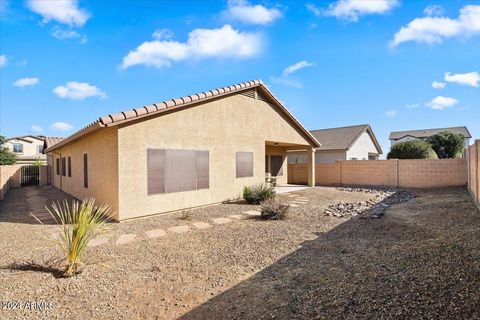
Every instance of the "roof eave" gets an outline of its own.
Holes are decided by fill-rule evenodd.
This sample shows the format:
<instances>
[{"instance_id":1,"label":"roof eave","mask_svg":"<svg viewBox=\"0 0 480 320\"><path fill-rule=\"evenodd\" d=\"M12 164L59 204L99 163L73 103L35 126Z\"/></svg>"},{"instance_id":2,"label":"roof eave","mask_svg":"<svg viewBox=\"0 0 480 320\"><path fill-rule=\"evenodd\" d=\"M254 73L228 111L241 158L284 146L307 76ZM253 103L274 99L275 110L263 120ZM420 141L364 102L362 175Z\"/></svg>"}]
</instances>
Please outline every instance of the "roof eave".
<instances>
[{"instance_id":1,"label":"roof eave","mask_svg":"<svg viewBox=\"0 0 480 320\"><path fill-rule=\"evenodd\" d=\"M105 126L101 124L100 125L99 121L96 121L83 129L72 135L66 138L54 145L46 149L45 152L47 153L51 152L60 147L68 143L81 137L91 133Z\"/></svg>"}]
</instances>

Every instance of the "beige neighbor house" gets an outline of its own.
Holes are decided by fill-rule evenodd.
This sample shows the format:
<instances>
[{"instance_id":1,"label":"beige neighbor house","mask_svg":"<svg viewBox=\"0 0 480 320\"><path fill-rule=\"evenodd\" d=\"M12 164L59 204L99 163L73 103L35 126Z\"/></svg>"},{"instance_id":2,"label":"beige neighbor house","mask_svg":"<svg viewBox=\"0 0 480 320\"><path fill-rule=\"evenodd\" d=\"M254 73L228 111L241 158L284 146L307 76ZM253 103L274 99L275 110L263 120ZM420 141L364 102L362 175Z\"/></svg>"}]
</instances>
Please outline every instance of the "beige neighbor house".
<instances>
[{"instance_id":1,"label":"beige neighbor house","mask_svg":"<svg viewBox=\"0 0 480 320\"><path fill-rule=\"evenodd\" d=\"M315 159L316 163L332 163L338 160L377 160L382 153L382 150L369 124L324 129L314 130L309 132L321 143L321 147L316 152ZM307 155L305 151L294 151L288 153L288 163L307 163Z\"/></svg>"},{"instance_id":2,"label":"beige neighbor house","mask_svg":"<svg viewBox=\"0 0 480 320\"><path fill-rule=\"evenodd\" d=\"M5 147L12 151L16 156L18 164L31 164L37 161L46 162L46 157L43 152L45 136L27 135L23 136L14 137L6 139Z\"/></svg>"},{"instance_id":3,"label":"beige neighbor house","mask_svg":"<svg viewBox=\"0 0 480 320\"><path fill-rule=\"evenodd\" d=\"M265 182L266 172L276 177L279 184L287 184L286 151L294 149L309 149L309 185L314 186L314 150L321 145L259 80L255 80L170 100L102 117L74 134L45 149L52 162L52 182L54 186L78 198L93 197L100 203L109 203L116 213L116 219L121 220L218 203L239 196L244 186Z\"/></svg>"},{"instance_id":4,"label":"beige neighbor house","mask_svg":"<svg viewBox=\"0 0 480 320\"><path fill-rule=\"evenodd\" d=\"M469 141L472 137L466 126L461 126L459 127L440 128L428 129L421 129L417 130L401 131L391 132L389 138L391 142L391 146L397 143L402 142L414 140L425 139L431 136L445 131L457 134L462 134L465 138L464 143L464 147L468 149Z\"/></svg>"}]
</instances>

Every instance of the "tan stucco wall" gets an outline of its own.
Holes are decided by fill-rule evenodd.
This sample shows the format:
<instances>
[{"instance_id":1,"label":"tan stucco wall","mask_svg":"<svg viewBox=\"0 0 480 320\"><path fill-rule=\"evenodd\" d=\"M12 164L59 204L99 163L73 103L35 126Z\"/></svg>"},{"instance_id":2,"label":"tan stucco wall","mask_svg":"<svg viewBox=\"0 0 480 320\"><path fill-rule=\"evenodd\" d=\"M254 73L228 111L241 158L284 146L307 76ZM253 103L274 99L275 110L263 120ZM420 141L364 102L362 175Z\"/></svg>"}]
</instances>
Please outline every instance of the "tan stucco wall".
<instances>
[{"instance_id":1,"label":"tan stucco wall","mask_svg":"<svg viewBox=\"0 0 480 320\"><path fill-rule=\"evenodd\" d=\"M120 219L124 219L200 206L220 202L240 195L244 186L264 182L265 176L265 165L266 141L301 145L306 147L310 144L267 103L238 94L206 103L189 109L160 116L124 126L119 128L119 203ZM202 150L209 150L210 189L153 195L147 196L147 148ZM249 151L254 153L254 177L236 178L235 163L235 155L236 151ZM286 183L287 169L285 164L284 175Z\"/></svg>"},{"instance_id":2,"label":"tan stucco wall","mask_svg":"<svg viewBox=\"0 0 480 320\"><path fill-rule=\"evenodd\" d=\"M83 137L57 149L53 152L49 153L52 157L52 169L53 185L79 199L90 197L95 197L97 205L104 204L109 204L112 208L112 212L118 213L118 153L117 128L108 128ZM56 159L62 157L68 157L69 155L72 160L72 177L68 177L68 169L67 176L57 175L56 164ZM84 152L88 154L88 188L84 188L83 161Z\"/></svg>"},{"instance_id":3,"label":"tan stucco wall","mask_svg":"<svg viewBox=\"0 0 480 320\"><path fill-rule=\"evenodd\" d=\"M367 132L363 132L360 136L350 148L347 152L347 160L352 160L350 159L355 158L358 160L368 160L369 154L370 153L374 154L378 154L378 151L370 136Z\"/></svg>"}]
</instances>

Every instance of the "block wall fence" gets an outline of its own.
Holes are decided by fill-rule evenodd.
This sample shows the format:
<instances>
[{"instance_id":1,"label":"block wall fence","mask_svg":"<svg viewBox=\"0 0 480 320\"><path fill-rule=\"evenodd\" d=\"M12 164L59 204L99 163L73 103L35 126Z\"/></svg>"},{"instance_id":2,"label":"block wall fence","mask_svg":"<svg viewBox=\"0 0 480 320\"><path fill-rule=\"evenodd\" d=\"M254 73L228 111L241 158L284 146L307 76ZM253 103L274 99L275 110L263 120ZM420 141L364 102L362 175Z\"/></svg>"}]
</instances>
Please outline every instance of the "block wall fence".
<instances>
[{"instance_id":1,"label":"block wall fence","mask_svg":"<svg viewBox=\"0 0 480 320\"><path fill-rule=\"evenodd\" d=\"M316 185L328 186L332 185L336 186L347 185L378 186L413 188L429 188L453 186L463 186L467 184L467 159L463 158L461 159L410 160L342 160L327 164L316 164ZM306 164L289 164L288 172L289 176L288 183L301 184L306 184Z\"/></svg>"},{"instance_id":2,"label":"block wall fence","mask_svg":"<svg viewBox=\"0 0 480 320\"><path fill-rule=\"evenodd\" d=\"M467 168L468 174L468 187L477 204L480 209L480 140L476 140L473 144L467 148L466 153L468 164Z\"/></svg>"}]
</instances>

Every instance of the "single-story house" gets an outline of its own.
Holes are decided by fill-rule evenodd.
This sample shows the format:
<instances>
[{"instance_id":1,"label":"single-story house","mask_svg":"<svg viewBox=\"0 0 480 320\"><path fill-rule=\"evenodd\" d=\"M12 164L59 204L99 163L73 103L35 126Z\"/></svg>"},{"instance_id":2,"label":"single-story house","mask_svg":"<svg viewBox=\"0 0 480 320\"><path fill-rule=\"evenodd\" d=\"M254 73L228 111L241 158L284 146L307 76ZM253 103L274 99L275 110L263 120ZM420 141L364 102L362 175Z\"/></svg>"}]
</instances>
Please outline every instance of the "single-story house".
<instances>
[{"instance_id":1,"label":"single-story house","mask_svg":"<svg viewBox=\"0 0 480 320\"><path fill-rule=\"evenodd\" d=\"M338 160L377 160L382 153L382 150L369 124L324 129L314 130L309 132L321 143L321 147L317 149L315 159L316 163L332 163ZM288 153L288 163L307 163L307 155L305 151L292 151Z\"/></svg>"},{"instance_id":2,"label":"single-story house","mask_svg":"<svg viewBox=\"0 0 480 320\"><path fill-rule=\"evenodd\" d=\"M45 155L43 152L45 136L30 135L21 136L13 137L6 139L5 147L15 154L17 159L17 163L22 164L31 164L37 161L43 162L47 161Z\"/></svg>"},{"instance_id":3,"label":"single-story house","mask_svg":"<svg viewBox=\"0 0 480 320\"><path fill-rule=\"evenodd\" d=\"M469 141L472 137L466 126L462 126L458 127L440 128L402 131L391 132L389 138L391 142L391 146L397 143L402 142L414 140L425 139L431 136L445 131L457 134L461 134L465 137L464 146L466 149L469 145Z\"/></svg>"},{"instance_id":4,"label":"single-story house","mask_svg":"<svg viewBox=\"0 0 480 320\"><path fill-rule=\"evenodd\" d=\"M309 164L308 184L313 186L315 182L314 165L315 149L321 145L282 104L259 79L170 100L101 117L91 124L46 149L52 168L52 182L54 186L78 198L94 197L99 204L108 203L116 214L116 219L121 220L219 203L240 196L244 186L266 182L266 174L276 177L278 184L287 184L288 169L286 162L287 150L308 149Z\"/></svg>"}]
</instances>

